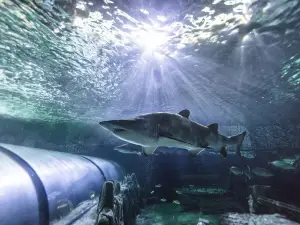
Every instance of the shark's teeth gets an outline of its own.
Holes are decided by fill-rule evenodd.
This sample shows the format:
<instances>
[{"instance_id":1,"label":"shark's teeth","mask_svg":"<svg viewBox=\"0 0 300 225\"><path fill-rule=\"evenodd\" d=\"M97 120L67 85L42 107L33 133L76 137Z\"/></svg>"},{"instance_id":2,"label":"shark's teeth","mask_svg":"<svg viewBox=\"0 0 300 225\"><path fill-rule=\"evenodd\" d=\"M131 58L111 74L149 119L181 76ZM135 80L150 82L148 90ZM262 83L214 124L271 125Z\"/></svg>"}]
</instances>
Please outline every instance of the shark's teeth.
<instances>
[{"instance_id":1,"label":"shark's teeth","mask_svg":"<svg viewBox=\"0 0 300 225\"><path fill-rule=\"evenodd\" d=\"M125 129L120 128L116 128L112 130L114 131L113 132L115 133L125 131Z\"/></svg>"}]
</instances>

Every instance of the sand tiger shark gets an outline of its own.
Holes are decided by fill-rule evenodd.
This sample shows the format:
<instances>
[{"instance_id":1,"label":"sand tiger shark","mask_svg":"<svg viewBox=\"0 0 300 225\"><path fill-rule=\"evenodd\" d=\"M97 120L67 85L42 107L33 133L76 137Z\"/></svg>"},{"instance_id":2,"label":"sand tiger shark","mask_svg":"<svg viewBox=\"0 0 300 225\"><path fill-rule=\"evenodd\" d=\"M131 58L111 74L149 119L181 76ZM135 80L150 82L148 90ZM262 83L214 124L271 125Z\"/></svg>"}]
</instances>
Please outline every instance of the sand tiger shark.
<instances>
[{"instance_id":1,"label":"sand tiger shark","mask_svg":"<svg viewBox=\"0 0 300 225\"><path fill-rule=\"evenodd\" d=\"M113 133L113 135L124 141L137 145L142 146L142 153L147 156L153 154L157 148L161 146L168 147L173 147L186 149L189 151L190 155L194 157L207 148L212 148L220 152L222 156L226 157L227 153L226 149L228 145L236 145L236 154L241 157L240 149L247 131L245 131L235 136L227 137L218 133L218 124L214 123L207 126L202 125L189 119L190 111L186 109L176 113L159 112L140 115L133 118L116 120L112 120L99 122L100 125Z\"/></svg>"}]
</instances>

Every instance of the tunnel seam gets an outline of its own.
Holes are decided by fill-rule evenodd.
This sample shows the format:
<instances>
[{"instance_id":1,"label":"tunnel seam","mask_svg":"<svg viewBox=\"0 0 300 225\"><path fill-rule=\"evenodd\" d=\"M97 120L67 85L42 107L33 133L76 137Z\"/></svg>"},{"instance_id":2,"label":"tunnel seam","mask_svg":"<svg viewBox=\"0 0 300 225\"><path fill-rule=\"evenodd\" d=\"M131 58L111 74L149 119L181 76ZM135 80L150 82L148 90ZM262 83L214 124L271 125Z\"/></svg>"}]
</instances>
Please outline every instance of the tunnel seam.
<instances>
[{"instance_id":1,"label":"tunnel seam","mask_svg":"<svg viewBox=\"0 0 300 225\"><path fill-rule=\"evenodd\" d=\"M121 166L115 162L111 160L107 160L110 162L118 169L119 169L119 170L121 173L121 178L122 180L125 176L125 172Z\"/></svg>"},{"instance_id":2,"label":"tunnel seam","mask_svg":"<svg viewBox=\"0 0 300 225\"><path fill-rule=\"evenodd\" d=\"M49 204L46 191L44 186L40 178L33 168L32 168L28 162L21 157L15 153L1 146L0 147L0 151L7 155L7 156L23 168L23 169L28 175L34 186L37 195L39 214L39 224L44 225L49 225L50 223L50 219Z\"/></svg>"},{"instance_id":3,"label":"tunnel seam","mask_svg":"<svg viewBox=\"0 0 300 225\"><path fill-rule=\"evenodd\" d=\"M80 156L82 157L89 161L97 167L100 172L103 176L105 181L107 181L107 179L102 169L95 163L91 160L89 159L85 156Z\"/></svg>"}]
</instances>

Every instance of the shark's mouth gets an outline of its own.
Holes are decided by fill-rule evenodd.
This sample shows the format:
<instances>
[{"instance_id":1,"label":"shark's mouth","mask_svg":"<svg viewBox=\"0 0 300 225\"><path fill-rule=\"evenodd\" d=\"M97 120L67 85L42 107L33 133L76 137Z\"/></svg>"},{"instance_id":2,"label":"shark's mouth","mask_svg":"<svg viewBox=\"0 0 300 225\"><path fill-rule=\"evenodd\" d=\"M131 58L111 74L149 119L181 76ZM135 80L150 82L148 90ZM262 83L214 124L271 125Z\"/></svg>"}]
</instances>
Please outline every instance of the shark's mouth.
<instances>
[{"instance_id":1,"label":"shark's mouth","mask_svg":"<svg viewBox=\"0 0 300 225\"><path fill-rule=\"evenodd\" d=\"M111 131L114 133L118 133L126 131L126 129L119 128L115 128Z\"/></svg>"}]
</instances>

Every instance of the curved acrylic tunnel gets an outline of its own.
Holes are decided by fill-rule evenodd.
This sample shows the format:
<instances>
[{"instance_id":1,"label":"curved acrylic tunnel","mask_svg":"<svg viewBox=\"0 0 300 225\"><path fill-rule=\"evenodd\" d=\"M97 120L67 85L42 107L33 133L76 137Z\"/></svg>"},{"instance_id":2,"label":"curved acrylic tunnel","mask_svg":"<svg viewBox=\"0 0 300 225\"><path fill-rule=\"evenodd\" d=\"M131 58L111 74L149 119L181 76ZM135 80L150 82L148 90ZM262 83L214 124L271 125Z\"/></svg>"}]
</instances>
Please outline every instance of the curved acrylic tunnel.
<instances>
[{"instance_id":1,"label":"curved acrylic tunnel","mask_svg":"<svg viewBox=\"0 0 300 225\"><path fill-rule=\"evenodd\" d=\"M98 158L86 156L83 156L97 166L95 167L102 168L101 171L103 171L103 175L105 176L106 180L121 180L124 176L125 175L121 172L123 171L118 164L116 164L113 162L106 160L105 160Z\"/></svg>"},{"instance_id":2,"label":"curved acrylic tunnel","mask_svg":"<svg viewBox=\"0 0 300 225\"><path fill-rule=\"evenodd\" d=\"M120 167L115 163L105 160L92 157L75 155L66 153L45 150L0 143L0 225L48 225L50 221L54 220L61 216L61 209L67 207L69 211L80 203L91 198L91 196L99 194L105 180L119 180L123 179L124 173Z\"/></svg>"}]
</instances>

